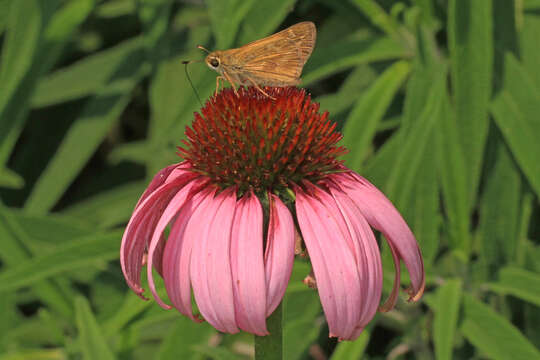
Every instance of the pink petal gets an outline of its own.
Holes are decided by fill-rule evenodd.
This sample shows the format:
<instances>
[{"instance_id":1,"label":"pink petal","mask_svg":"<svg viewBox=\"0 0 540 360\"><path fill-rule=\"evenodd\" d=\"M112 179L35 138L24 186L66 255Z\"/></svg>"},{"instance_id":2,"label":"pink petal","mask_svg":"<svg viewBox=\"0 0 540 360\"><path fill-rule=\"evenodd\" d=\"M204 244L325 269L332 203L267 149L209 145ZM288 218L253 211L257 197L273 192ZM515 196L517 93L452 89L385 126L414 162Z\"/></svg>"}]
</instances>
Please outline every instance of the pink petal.
<instances>
[{"instance_id":1,"label":"pink petal","mask_svg":"<svg viewBox=\"0 0 540 360\"><path fill-rule=\"evenodd\" d=\"M186 161L183 161L176 166L167 177L165 180L165 183L172 181L177 177L182 176L186 174L191 174L192 176L196 176L196 173L189 171L192 167L190 163Z\"/></svg>"},{"instance_id":2,"label":"pink petal","mask_svg":"<svg viewBox=\"0 0 540 360\"><path fill-rule=\"evenodd\" d=\"M179 176L184 174L187 169L191 167L190 164L184 161L184 162L171 165L164 168L159 171L153 178L139 199L135 208L137 208L144 200L149 195L155 190L166 182L170 182ZM171 173L173 173L171 177Z\"/></svg>"},{"instance_id":3,"label":"pink petal","mask_svg":"<svg viewBox=\"0 0 540 360\"><path fill-rule=\"evenodd\" d=\"M359 305L362 301L361 284L354 256L349 246L350 236L347 226L332 197L327 193L312 185L306 184L311 194L308 194L296 187L296 206L298 222L312 263L320 298L327 320L331 336L337 336L341 339L350 339L358 323L360 312Z\"/></svg>"},{"instance_id":4,"label":"pink petal","mask_svg":"<svg viewBox=\"0 0 540 360\"><path fill-rule=\"evenodd\" d=\"M358 321L357 330L353 338L358 337L361 331L375 315L380 301L383 280L382 273L382 267L378 245L372 230L364 217L358 208L350 198L337 187L329 183L329 189L337 204L346 222L353 239L355 242L354 251L358 266L358 270L361 278L361 284L363 297L361 314Z\"/></svg>"},{"instance_id":5,"label":"pink petal","mask_svg":"<svg viewBox=\"0 0 540 360\"><path fill-rule=\"evenodd\" d=\"M231 265L237 324L243 330L261 336L267 335L266 320L266 290L263 254L263 214L261 204L256 196L251 191L238 201L232 230L231 247Z\"/></svg>"},{"instance_id":6,"label":"pink petal","mask_svg":"<svg viewBox=\"0 0 540 360\"><path fill-rule=\"evenodd\" d=\"M236 204L236 198L235 189L227 189L214 198L208 196L205 200L205 206L201 205L196 209L187 226L185 233L185 239L193 238L194 244L191 257L190 274L195 298L201 313L208 322L221 332L235 333L239 331L236 322L230 259L231 233Z\"/></svg>"},{"instance_id":7,"label":"pink petal","mask_svg":"<svg viewBox=\"0 0 540 360\"><path fill-rule=\"evenodd\" d=\"M277 196L273 194L269 194L270 202L270 209L268 231L265 255L265 264L267 299L267 305L266 316L269 316L277 307L281 302L286 290L292 271L294 259L295 243L295 229L293 219L289 210Z\"/></svg>"},{"instance_id":8,"label":"pink petal","mask_svg":"<svg viewBox=\"0 0 540 360\"><path fill-rule=\"evenodd\" d=\"M389 245L393 259L395 267L395 272L394 281L393 285L392 290L388 298L383 305L380 306L379 311L383 312L387 312L393 309L397 301L398 296L400 287L400 277L401 273L400 260L396 250L392 243L389 242Z\"/></svg>"},{"instance_id":9,"label":"pink petal","mask_svg":"<svg viewBox=\"0 0 540 360\"><path fill-rule=\"evenodd\" d=\"M141 272L143 256L151 234L161 214L164 207L177 191L194 177L190 174L186 174L179 177L167 184L162 185L157 188L142 201L135 210L127 226L123 236L120 252L120 258L122 270L125 278L130 288L140 296L143 291L140 284L140 272Z\"/></svg>"},{"instance_id":10,"label":"pink petal","mask_svg":"<svg viewBox=\"0 0 540 360\"><path fill-rule=\"evenodd\" d=\"M354 172L350 172L346 174L339 174L333 175L334 180L354 201L371 226L382 232L397 256L396 269L399 268L399 258L403 260L409 272L412 285L412 289L410 293L410 300L416 300L421 297L424 290L425 282L425 276L422 257L417 243L414 236L406 223L398 211L390 201L374 186L368 181Z\"/></svg>"},{"instance_id":11,"label":"pink petal","mask_svg":"<svg viewBox=\"0 0 540 360\"><path fill-rule=\"evenodd\" d=\"M170 201L160 217L156 227L154 229L152 237L148 247L148 253L147 276L149 287L156 301L161 306L166 309L170 309L170 306L163 302L157 293L153 277L153 263L155 256L155 252L158 247L160 238L162 239L163 232L167 226L178 213L193 193L193 189L200 186L200 182L196 181L190 181L187 185L180 189Z\"/></svg>"},{"instance_id":12,"label":"pink petal","mask_svg":"<svg viewBox=\"0 0 540 360\"><path fill-rule=\"evenodd\" d=\"M215 191L210 188L206 189L193 195L183 207L173 224L165 248L163 260L163 276L166 290L171 302L175 308L183 314L195 321L200 321L194 315L192 311L191 300L191 282L189 274L190 263L195 237L184 237L187 224L196 210L200 206L207 206L208 202L204 205L203 198L213 202L213 196Z\"/></svg>"},{"instance_id":13,"label":"pink petal","mask_svg":"<svg viewBox=\"0 0 540 360\"><path fill-rule=\"evenodd\" d=\"M154 252L153 261L153 267L155 268L159 275L163 277L163 266L162 261L166 242L166 238L165 234L162 234L160 239L158 241L157 246Z\"/></svg>"}]
</instances>

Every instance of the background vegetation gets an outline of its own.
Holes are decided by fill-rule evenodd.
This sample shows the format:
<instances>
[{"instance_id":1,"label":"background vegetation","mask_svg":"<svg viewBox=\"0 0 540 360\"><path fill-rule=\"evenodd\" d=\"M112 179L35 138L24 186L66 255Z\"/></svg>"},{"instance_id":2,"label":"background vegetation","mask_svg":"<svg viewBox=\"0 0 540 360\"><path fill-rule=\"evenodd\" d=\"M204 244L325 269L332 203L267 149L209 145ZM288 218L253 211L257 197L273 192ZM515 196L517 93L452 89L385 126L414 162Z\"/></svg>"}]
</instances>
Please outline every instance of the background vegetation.
<instances>
[{"instance_id":1,"label":"background vegetation","mask_svg":"<svg viewBox=\"0 0 540 360\"><path fill-rule=\"evenodd\" d=\"M156 303L141 301L126 287L117 261L122 229L149 179L161 167L179 160L174 152L199 105L186 78L181 60L203 58L197 43L212 49L224 49L251 41L303 20L315 21L319 30L316 48L305 68L302 84L341 127L349 152L345 163L370 179L394 201L413 228L423 251L428 281L426 294L418 304L407 304L402 298L394 312L379 314L357 341L339 343L329 338L316 293L300 283L310 267L298 261L285 301L285 353L287 359L382 359L540 359L540 235L539 219L540 169L540 0L377 0L280 0L109 0L0 0L0 260L0 359L228 359L252 357L252 338L249 334L219 335L207 324L194 324L174 311L164 311ZM188 69L203 100L214 90L216 74L200 63ZM394 270L385 248L385 294L389 289Z\"/></svg>"}]
</instances>

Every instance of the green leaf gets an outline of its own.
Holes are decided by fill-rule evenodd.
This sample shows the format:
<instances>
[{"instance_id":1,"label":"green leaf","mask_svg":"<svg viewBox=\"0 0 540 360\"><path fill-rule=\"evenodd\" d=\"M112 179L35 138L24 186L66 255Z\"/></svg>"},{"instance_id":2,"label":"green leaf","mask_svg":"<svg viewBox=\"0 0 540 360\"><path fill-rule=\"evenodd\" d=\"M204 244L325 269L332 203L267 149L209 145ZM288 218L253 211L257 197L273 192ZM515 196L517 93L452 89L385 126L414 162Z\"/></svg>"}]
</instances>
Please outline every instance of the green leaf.
<instances>
[{"instance_id":1,"label":"green leaf","mask_svg":"<svg viewBox=\"0 0 540 360\"><path fill-rule=\"evenodd\" d=\"M156 305L152 302L148 301L144 301L139 297L135 295L131 289L129 289L126 294L123 301L122 306L119 307L116 313L105 321L102 326L105 336L112 336L121 330L130 322L141 315L146 310L151 306Z\"/></svg>"},{"instance_id":2,"label":"green leaf","mask_svg":"<svg viewBox=\"0 0 540 360\"><path fill-rule=\"evenodd\" d=\"M535 273L527 270L513 267L504 267L499 272L499 278L498 282L489 284L490 289L496 292L504 295L508 294L529 302L538 306L540 306L540 274Z\"/></svg>"},{"instance_id":3,"label":"green leaf","mask_svg":"<svg viewBox=\"0 0 540 360\"><path fill-rule=\"evenodd\" d=\"M391 138L387 140L370 161L368 161L365 171L375 183L382 184L386 182L401 152L401 147L406 140L410 137L408 133L412 127L422 115L426 105L426 100L433 91L434 84L436 84L441 73L446 73L446 68L436 61L430 50L425 53L420 53L418 58L412 63L411 75L407 83L405 94L405 102L403 108L403 114L401 127ZM430 43L426 37L422 37L421 45L425 42ZM427 45L422 47L430 48Z\"/></svg>"},{"instance_id":4,"label":"green leaf","mask_svg":"<svg viewBox=\"0 0 540 360\"><path fill-rule=\"evenodd\" d=\"M142 38L138 37L121 43L111 48L86 57L71 65L60 69L45 77L40 81L32 98L32 107L44 107L92 95L99 91L111 77L114 73L119 71L121 65L143 48L144 42ZM124 78L120 77L116 81L124 81Z\"/></svg>"},{"instance_id":5,"label":"green leaf","mask_svg":"<svg viewBox=\"0 0 540 360\"><path fill-rule=\"evenodd\" d=\"M452 350L454 342L459 311L462 293L462 285L460 280L454 279L445 282L437 291L436 300L437 298L433 327L433 337L435 348L436 359L439 360L453 359Z\"/></svg>"},{"instance_id":6,"label":"green leaf","mask_svg":"<svg viewBox=\"0 0 540 360\"><path fill-rule=\"evenodd\" d=\"M443 108L439 122L440 126L436 127L437 150L439 161L439 166L438 170L442 187L442 193L444 201L444 205L448 219L448 223L450 243L452 250L456 251L462 258L466 258L470 251L470 234L469 230L470 226L469 206L466 176L466 167L465 156L459 140L458 122L455 114L449 103L447 96L444 96L443 104Z\"/></svg>"},{"instance_id":7,"label":"green leaf","mask_svg":"<svg viewBox=\"0 0 540 360\"><path fill-rule=\"evenodd\" d=\"M531 241L529 241L528 236L530 226L534 207L536 203L536 198L531 191L527 191L524 195L521 203L519 223L517 233L516 256L516 264L523 265L527 263L527 257L533 259L531 269L540 273L540 261L537 261L540 257L535 255L540 255L540 246L535 248Z\"/></svg>"},{"instance_id":8,"label":"green leaf","mask_svg":"<svg viewBox=\"0 0 540 360\"><path fill-rule=\"evenodd\" d=\"M98 194L63 210L62 214L78 219L84 222L95 226L101 229L105 229L128 221L133 210L137 200L141 195L145 188L147 181L142 182L132 183L116 187L108 191L103 191Z\"/></svg>"},{"instance_id":9,"label":"green leaf","mask_svg":"<svg viewBox=\"0 0 540 360\"><path fill-rule=\"evenodd\" d=\"M129 161L145 163L155 159L156 150L151 142L146 139L139 141L133 141L126 143L120 144L109 154L108 159L111 163L116 165L124 161ZM163 167L171 163L166 161L169 159L160 159L163 163ZM162 143L163 150L166 147ZM156 124L158 120L152 122Z\"/></svg>"},{"instance_id":10,"label":"green leaf","mask_svg":"<svg viewBox=\"0 0 540 360\"><path fill-rule=\"evenodd\" d=\"M42 14L40 34L43 34L34 55L33 61L25 75L21 80L16 89L4 108L0 105L0 118L5 121L0 122L0 164L6 163L24 126L29 110L29 104L37 83L42 75L46 73L56 62L72 32L88 15L92 7L87 5L87 0L67 4L60 8L60 0L39 1ZM30 21L33 25L33 21L28 19L29 14L25 14L22 26L26 26L26 22ZM23 1L16 4L29 4L33 1ZM65 21L68 16L70 21ZM21 60L22 64L27 60Z\"/></svg>"},{"instance_id":11,"label":"green leaf","mask_svg":"<svg viewBox=\"0 0 540 360\"><path fill-rule=\"evenodd\" d=\"M19 175L15 172L7 168L2 168L4 169L0 169L0 187L4 187L8 188L19 189L23 187L24 185L24 179Z\"/></svg>"},{"instance_id":12,"label":"green leaf","mask_svg":"<svg viewBox=\"0 0 540 360\"><path fill-rule=\"evenodd\" d=\"M208 26L197 25L195 29L189 32L189 37L184 47L187 51L176 57L164 59L158 64L151 82L150 91L151 121L149 131L149 146L155 149L162 149L169 144L178 144L179 139L184 136L185 126L192 121L194 111L199 110L200 106L198 102L197 92L203 101L215 91L215 79L218 74L212 71L205 66L196 63L187 68L180 60L201 58L201 52L195 45L208 42L211 34ZM155 157L163 158L162 153L158 156L152 156L148 159L144 159L149 166L149 172L153 168L161 168L164 164L156 164ZM195 91L191 86L189 79L192 81ZM167 152L172 153L170 147Z\"/></svg>"},{"instance_id":13,"label":"green leaf","mask_svg":"<svg viewBox=\"0 0 540 360\"><path fill-rule=\"evenodd\" d=\"M44 255L54 251L61 244L65 244L71 241L75 238L86 236L92 234L95 230L93 228L82 226L72 219L55 215L41 216L30 216L24 212L12 210L11 215L12 226L25 230L20 234L21 241L30 254Z\"/></svg>"},{"instance_id":14,"label":"green leaf","mask_svg":"<svg viewBox=\"0 0 540 360\"><path fill-rule=\"evenodd\" d=\"M210 17L213 28L214 35L217 40L216 45L218 50L226 50L232 46L241 22L245 17L248 12L256 2L253 0L231 0L227 1L217 0L208 0L207 3Z\"/></svg>"},{"instance_id":15,"label":"green leaf","mask_svg":"<svg viewBox=\"0 0 540 360\"><path fill-rule=\"evenodd\" d=\"M360 98L353 108L347 120L343 129L344 137L341 144L347 148L349 152L344 158L348 167L356 171L360 169L362 163L375 135L378 124L383 117L396 93L409 73L410 67L407 62L401 61L394 64L378 77L376 81Z\"/></svg>"},{"instance_id":16,"label":"green leaf","mask_svg":"<svg viewBox=\"0 0 540 360\"><path fill-rule=\"evenodd\" d=\"M187 68L180 60L199 58L201 55L199 50L195 48L196 44L206 43L211 35L208 27L198 27L196 31L191 31L189 40L186 45L189 51L176 57L165 59L158 64L150 88L150 100L152 120L150 130L151 144L162 146L164 137L174 139L175 143L182 136L186 123L193 118L193 111L198 110L199 106L195 91L197 91L203 99L215 90L215 78L218 74L203 66L195 64ZM194 85L195 92L191 87L186 72ZM181 131L172 131L172 129L181 129ZM182 114L186 118L181 118Z\"/></svg>"},{"instance_id":17,"label":"green leaf","mask_svg":"<svg viewBox=\"0 0 540 360\"><path fill-rule=\"evenodd\" d=\"M440 207L439 175L437 151L424 151L420 161L422 165L417 170L414 185L407 199L403 200L407 205L403 209L403 214L410 225L421 248L426 272L430 268L439 248L439 230L441 224ZM418 54L412 64L411 74L407 82L401 124L400 137L408 132L422 115L426 105L425 99L429 97L433 85L442 73L446 73L446 68L441 63L437 55L438 49L434 48L431 34L420 27L418 31ZM431 136L426 145L426 149L436 149L437 143L436 136ZM388 165L380 164L384 166L393 167L393 161L401 150L398 145L394 150L394 156L390 157Z\"/></svg>"},{"instance_id":18,"label":"green leaf","mask_svg":"<svg viewBox=\"0 0 540 360\"><path fill-rule=\"evenodd\" d=\"M41 30L45 20L37 0L28 1L11 1L6 34L3 43L0 61L0 165L4 167L22 129L27 111L27 99L34 86L36 74L32 74L32 61L38 49Z\"/></svg>"},{"instance_id":19,"label":"green leaf","mask_svg":"<svg viewBox=\"0 0 540 360\"><path fill-rule=\"evenodd\" d=\"M330 115L330 118L334 118L339 114L345 111L355 103L362 94L362 92L372 84L376 79L376 73L367 65L358 65L346 79L338 92L331 94L325 94L317 97L314 101L319 102L321 111L328 111Z\"/></svg>"},{"instance_id":20,"label":"green leaf","mask_svg":"<svg viewBox=\"0 0 540 360\"><path fill-rule=\"evenodd\" d=\"M327 47L316 47L311 57L306 64L302 81L302 86L306 86L312 83L328 76L356 65L372 62L406 57L407 53L401 45L393 40L385 37L375 36L370 36L361 38L353 37L337 40L331 45Z\"/></svg>"},{"instance_id":21,"label":"green leaf","mask_svg":"<svg viewBox=\"0 0 540 360\"><path fill-rule=\"evenodd\" d=\"M316 322L316 318L321 312L321 306L316 292L299 282L292 282L292 279L289 283L298 284L299 288L289 286L286 293L283 304L284 318L283 322L284 326L283 333L283 358L288 359L298 359L306 350L309 346L317 337L320 331L321 324ZM300 273L304 278L309 271ZM295 263L295 268L298 268Z\"/></svg>"},{"instance_id":22,"label":"green leaf","mask_svg":"<svg viewBox=\"0 0 540 360\"><path fill-rule=\"evenodd\" d=\"M27 262L31 255L24 246L24 237L26 236L10 210L4 207L0 204L0 234L0 239L2 239L2 245L0 248L0 257L5 265L4 270L0 273L0 277L5 273L15 268L21 263ZM72 306L66 294L62 292L57 280L49 280L47 281L40 281L32 285L32 292L42 301L59 314L65 317L71 317L72 313Z\"/></svg>"},{"instance_id":23,"label":"green leaf","mask_svg":"<svg viewBox=\"0 0 540 360\"><path fill-rule=\"evenodd\" d=\"M434 151L424 151L423 156L421 160L422 166L419 167L415 176L416 179L409 196L405 201L407 205L403 210L403 214L412 230L420 247L426 272L428 272L437 254L439 247L439 234L441 222L440 209L440 197L438 177L438 160ZM435 138L428 139L427 149L435 148Z\"/></svg>"},{"instance_id":24,"label":"green leaf","mask_svg":"<svg viewBox=\"0 0 540 360\"><path fill-rule=\"evenodd\" d=\"M257 0L255 7L253 5L243 20L242 28L239 34L238 45L244 45L250 42L264 37L272 33L283 21L288 14L294 7L295 0L283 0L278 2L273 0Z\"/></svg>"},{"instance_id":25,"label":"green leaf","mask_svg":"<svg viewBox=\"0 0 540 360\"><path fill-rule=\"evenodd\" d=\"M524 0L523 3L523 9L526 10L536 10L540 9L540 0Z\"/></svg>"},{"instance_id":26,"label":"green leaf","mask_svg":"<svg viewBox=\"0 0 540 360\"><path fill-rule=\"evenodd\" d=\"M15 90L30 67L35 53L38 47L43 19L38 1L34 0L28 0L26 1L12 1L9 14L7 28L7 34L2 47L2 53L0 67L0 115L4 110L6 105L13 95Z\"/></svg>"},{"instance_id":27,"label":"green leaf","mask_svg":"<svg viewBox=\"0 0 540 360\"><path fill-rule=\"evenodd\" d=\"M64 323L56 316L45 308L40 308L38 315L39 321L43 326L46 330L48 337L52 340L49 340L49 344L54 344L65 345L64 329L63 328Z\"/></svg>"},{"instance_id":28,"label":"green leaf","mask_svg":"<svg viewBox=\"0 0 540 360\"><path fill-rule=\"evenodd\" d=\"M158 360L167 360L188 359L193 358L196 353L192 347L194 345L202 346L204 344L208 343L210 337L217 332L210 326L204 326L198 323L194 322L190 319L184 316L179 316L175 323L174 327L168 333L160 347L157 357Z\"/></svg>"},{"instance_id":29,"label":"green leaf","mask_svg":"<svg viewBox=\"0 0 540 360\"><path fill-rule=\"evenodd\" d=\"M18 319L18 315L13 310L17 306L15 293L2 293L0 297L0 332L1 336L0 347L0 353L2 353L9 349L8 343L6 341L6 334L8 334L16 325ZM0 232L1 235L1 229Z\"/></svg>"},{"instance_id":30,"label":"green leaf","mask_svg":"<svg viewBox=\"0 0 540 360\"><path fill-rule=\"evenodd\" d=\"M537 45L538 39L537 35L540 33L540 16L536 13L532 12L531 14L525 13L523 19L523 26L520 33L520 42L519 46L521 51L520 58L523 62L523 64L528 73L535 82L536 87L540 89L540 75L538 71L538 65L540 62L540 49ZM540 0L535 0L538 2L536 11L540 11Z\"/></svg>"},{"instance_id":31,"label":"green leaf","mask_svg":"<svg viewBox=\"0 0 540 360\"><path fill-rule=\"evenodd\" d=\"M6 270L0 272L0 291L11 291L22 287L31 285L39 281L65 272L98 264L114 259L118 258L119 254L119 241L121 237L121 233L116 232L102 235L97 234L82 238L57 247L55 251L42 256L37 256L13 266Z\"/></svg>"},{"instance_id":32,"label":"green leaf","mask_svg":"<svg viewBox=\"0 0 540 360\"><path fill-rule=\"evenodd\" d=\"M97 9L96 14L98 17L111 18L130 15L136 11L136 4L131 0L117 0L112 2L107 2L101 3Z\"/></svg>"},{"instance_id":33,"label":"green leaf","mask_svg":"<svg viewBox=\"0 0 540 360\"><path fill-rule=\"evenodd\" d=\"M10 7L12 0L0 0L0 34L3 34L4 31L8 21L10 13Z\"/></svg>"},{"instance_id":34,"label":"green leaf","mask_svg":"<svg viewBox=\"0 0 540 360\"><path fill-rule=\"evenodd\" d=\"M111 78L109 84L102 89L87 105L69 130L56 153L40 176L27 200L25 207L29 212L37 214L46 212L52 208L68 187L106 136L111 127L118 119L121 113L130 100L131 92L139 80L147 70L144 66L144 53L139 50L134 53L127 53L123 64L116 70L117 76ZM124 81L119 81L120 77Z\"/></svg>"},{"instance_id":35,"label":"green leaf","mask_svg":"<svg viewBox=\"0 0 540 360\"><path fill-rule=\"evenodd\" d=\"M520 214L522 185L521 184L521 175L518 168L507 147L503 142L501 135L497 132L491 136L492 141L488 142L488 155L486 159L486 178L480 208L480 215L478 236L480 241L482 260L489 266L488 271L494 274L497 268L504 264L518 259L516 249L519 241L509 241L509 239L518 239L518 226ZM506 209L502 213L500 209Z\"/></svg>"},{"instance_id":36,"label":"green leaf","mask_svg":"<svg viewBox=\"0 0 540 360\"><path fill-rule=\"evenodd\" d=\"M191 347L197 352L203 355L205 355L211 359L216 360L238 360L238 355L224 347L214 347L195 345Z\"/></svg>"},{"instance_id":37,"label":"green leaf","mask_svg":"<svg viewBox=\"0 0 540 360\"><path fill-rule=\"evenodd\" d=\"M76 321L84 360L91 360L98 359L103 360L113 360L115 357L108 345L96 320L88 302L83 296L77 296L75 299Z\"/></svg>"},{"instance_id":38,"label":"green leaf","mask_svg":"<svg viewBox=\"0 0 540 360\"><path fill-rule=\"evenodd\" d=\"M36 350L28 349L24 349L17 352L12 352L5 354L0 355L0 360L66 360L66 354L64 350L60 349L44 349Z\"/></svg>"},{"instance_id":39,"label":"green leaf","mask_svg":"<svg viewBox=\"0 0 540 360\"><path fill-rule=\"evenodd\" d=\"M411 74L407 82L405 93L405 99L403 107L403 118L404 126L411 126L422 113L425 106L425 100L429 95L432 89L434 83L441 73L447 71L446 66L441 62L437 55L438 49L434 48L432 36L424 31L419 30L419 48L418 53L412 64Z\"/></svg>"},{"instance_id":40,"label":"green leaf","mask_svg":"<svg viewBox=\"0 0 540 360\"><path fill-rule=\"evenodd\" d=\"M321 328L321 323L316 320L322 311L319 298L316 292L306 286L303 282L303 280L312 268L308 262L296 259L293 268L288 287L282 303L284 315L283 324L283 359L299 359L309 346L317 337Z\"/></svg>"},{"instance_id":41,"label":"green leaf","mask_svg":"<svg viewBox=\"0 0 540 360\"><path fill-rule=\"evenodd\" d=\"M47 41L56 42L64 42L71 34L87 17L93 8L95 4L94 0L79 0L66 3L61 9L57 10L46 30L45 37Z\"/></svg>"},{"instance_id":42,"label":"green leaf","mask_svg":"<svg viewBox=\"0 0 540 360\"><path fill-rule=\"evenodd\" d=\"M283 333L283 304L280 304L266 320L267 329L269 334L268 336L255 336L254 340L255 354L255 359L279 360L283 359L283 344L284 340Z\"/></svg>"},{"instance_id":43,"label":"green leaf","mask_svg":"<svg viewBox=\"0 0 540 360\"><path fill-rule=\"evenodd\" d=\"M385 32L387 35L397 37L399 30L399 26L392 17L388 15L378 3L374 0L351 0L352 3L363 12L365 16L369 18L371 22Z\"/></svg>"},{"instance_id":44,"label":"green leaf","mask_svg":"<svg viewBox=\"0 0 540 360\"><path fill-rule=\"evenodd\" d=\"M387 182L388 178L393 170L400 153L402 144L405 141L407 129L402 125L378 150L373 157L368 160L364 168L363 173L371 182L381 187Z\"/></svg>"},{"instance_id":45,"label":"green leaf","mask_svg":"<svg viewBox=\"0 0 540 360\"><path fill-rule=\"evenodd\" d=\"M338 345L329 360L339 360L360 359L364 359L364 354L370 339L371 333L371 329L367 328L369 329L365 329L357 339L353 341L345 341L338 343Z\"/></svg>"},{"instance_id":46,"label":"green leaf","mask_svg":"<svg viewBox=\"0 0 540 360\"><path fill-rule=\"evenodd\" d=\"M171 14L172 2L165 0L145 0L138 2L136 8L139 19L142 24L143 31L142 36L144 36L146 46L149 51L148 56L149 60L154 64L163 56L163 50L164 42L161 41L167 37L169 21Z\"/></svg>"},{"instance_id":47,"label":"green leaf","mask_svg":"<svg viewBox=\"0 0 540 360\"><path fill-rule=\"evenodd\" d=\"M465 155L466 177L468 192L467 196L469 200L475 200L482 164L482 159L488 128L488 106L491 95L493 66L493 46L492 1L451 0L448 5L448 32L451 66L451 77L458 133Z\"/></svg>"},{"instance_id":48,"label":"green leaf","mask_svg":"<svg viewBox=\"0 0 540 360\"><path fill-rule=\"evenodd\" d=\"M508 360L506 359L521 360L540 359L540 353L523 335L518 329L502 316L498 314L485 304L477 300L467 293L464 297L464 320L461 327L461 331L467 340L471 343L483 354L492 359L499 360Z\"/></svg>"},{"instance_id":49,"label":"green leaf","mask_svg":"<svg viewBox=\"0 0 540 360\"><path fill-rule=\"evenodd\" d=\"M394 165L391 169L387 179L385 188L387 196L395 201L398 208L405 205L409 197L415 181L415 176L420 166L424 151L428 151L427 145L432 136L434 124L438 122L441 115L446 83L445 80L445 73L443 70L434 81L424 109L418 119L409 129L405 128L401 133L393 136L399 136L397 148L394 148L397 156L393 159Z\"/></svg>"},{"instance_id":50,"label":"green leaf","mask_svg":"<svg viewBox=\"0 0 540 360\"><path fill-rule=\"evenodd\" d=\"M531 80L532 78L511 54L507 53L505 57L505 76L502 89L498 94L491 105L491 109L496 123L503 135L514 157L537 195L540 194L540 163L536 155L540 153L540 144L536 135L540 133L540 119L538 115L540 111L540 93Z\"/></svg>"}]
</instances>

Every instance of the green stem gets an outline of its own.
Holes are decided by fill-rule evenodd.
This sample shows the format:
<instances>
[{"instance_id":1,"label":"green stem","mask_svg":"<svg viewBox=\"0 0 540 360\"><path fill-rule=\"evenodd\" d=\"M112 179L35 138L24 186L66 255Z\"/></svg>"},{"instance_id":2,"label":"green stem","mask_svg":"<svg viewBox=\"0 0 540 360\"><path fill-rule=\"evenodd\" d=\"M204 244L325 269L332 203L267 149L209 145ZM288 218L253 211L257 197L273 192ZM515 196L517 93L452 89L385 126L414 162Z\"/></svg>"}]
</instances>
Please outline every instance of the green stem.
<instances>
[{"instance_id":1,"label":"green stem","mask_svg":"<svg viewBox=\"0 0 540 360\"><path fill-rule=\"evenodd\" d=\"M255 360L278 360L282 359L283 346L282 325L282 319L283 315L281 303L267 320L267 328L270 334L266 336L255 336Z\"/></svg>"}]
</instances>

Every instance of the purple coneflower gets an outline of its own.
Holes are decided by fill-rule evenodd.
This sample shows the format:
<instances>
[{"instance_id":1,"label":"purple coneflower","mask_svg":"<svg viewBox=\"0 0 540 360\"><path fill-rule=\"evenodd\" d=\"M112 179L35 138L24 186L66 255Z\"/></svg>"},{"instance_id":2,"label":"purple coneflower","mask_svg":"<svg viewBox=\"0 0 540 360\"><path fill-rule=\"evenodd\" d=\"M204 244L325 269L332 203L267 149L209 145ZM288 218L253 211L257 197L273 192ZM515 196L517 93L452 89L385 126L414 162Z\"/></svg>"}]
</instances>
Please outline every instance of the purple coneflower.
<instances>
[{"instance_id":1,"label":"purple coneflower","mask_svg":"<svg viewBox=\"0 0 540 360\"><path fill-rule=\"evenodd\" d=\"M206 320L219 331L233 333L243 330L258 335L267 335L266 319L282 301L291 273L295 251L305 249L313 267L313 274L305 282L317 288L331 335L343 339L355 339L379 309L385 311L394 307L400 285L400 260L404 261L411 277L410 300L417 300L424 290L424 272L422 258L414 236L397 210L381 192L365 179L345 167L337 158L347 151L337 145L341 137L335 126L303 90L295 88L264 88L273 99L266 97L254 88L240 88L238 97L228 88L209 101L186 130L187 139L178 154L186 160L162 169L153 179L137 204L122 239L121 264L128 285L142 298L141 271L145 261L149 286L154 298L163 308L171 308L157 294L153 276L153 268L161 275L172 307L196 321ZM371 227L381 231L388 241L396 267L394 287L387 302L379 308L383 280L379 248ZM201 315L192 312L192 295Z\"/></svg>"}]
</instances>

